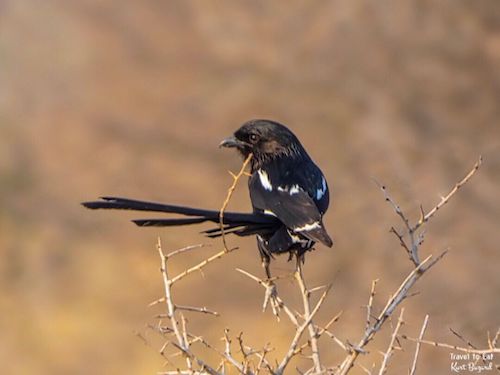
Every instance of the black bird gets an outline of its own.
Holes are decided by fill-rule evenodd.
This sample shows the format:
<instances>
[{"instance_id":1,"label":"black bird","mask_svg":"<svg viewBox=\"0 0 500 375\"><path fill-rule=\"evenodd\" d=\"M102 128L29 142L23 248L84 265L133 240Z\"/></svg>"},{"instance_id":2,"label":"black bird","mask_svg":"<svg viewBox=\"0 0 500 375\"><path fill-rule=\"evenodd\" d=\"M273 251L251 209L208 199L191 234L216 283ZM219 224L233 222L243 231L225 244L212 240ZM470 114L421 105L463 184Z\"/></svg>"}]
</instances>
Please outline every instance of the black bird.
<instances>
[{"instance_id":1,"label":"black bird","mask_svg":"<svg viewBox=\"0 0 500 375\"><path fill-rule=\"evenodd\" d=\"M259 250L269 278L269 261L274 254L287 253L296 255L299 260L317 241L331 248L333 242L324 227L322 218L329 206L329 190L325 177L307 153L297 138L287 127L274 121L259 119L248 121L235 132L233 136L221 141L220 147L236 148L245 159L252 152L251 167L251 176L248 183L253 213L223 212L224 234L231 233L240 236L256 235ZM132 220L139 226L174 226L200 223L208 221L219 223L219 211L177 206L113 197L101 197L102 200L82 203L85 207L92 209L122 209L180 214L188 217ZM211 238L223 235L219 226L202 232Z\"/></svg>"}]
</instances>

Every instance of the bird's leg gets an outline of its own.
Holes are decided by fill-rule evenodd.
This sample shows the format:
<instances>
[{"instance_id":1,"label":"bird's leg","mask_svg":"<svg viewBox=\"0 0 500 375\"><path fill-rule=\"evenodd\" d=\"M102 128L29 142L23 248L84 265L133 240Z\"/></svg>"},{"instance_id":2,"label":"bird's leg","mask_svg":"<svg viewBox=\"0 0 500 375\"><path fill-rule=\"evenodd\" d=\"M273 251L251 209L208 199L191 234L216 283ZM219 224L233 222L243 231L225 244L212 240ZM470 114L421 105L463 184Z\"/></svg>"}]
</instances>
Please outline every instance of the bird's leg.
<instances>
[{"instance_id":1,"label":"bird's leg","mask_svg":"<svg viewBox=\"0 0 500 375\"><path fill-rule=\"evenodd\" d=\"M264 238L257 234L257 242L260 255L261 255L262 265L265 271L267 279L262 280L264 286L266 290L263 305L263 311L265 311L270 301L271 308L273 313L279 321L279 316L280 304L277 297L277 291L276 286L273 280L270 269L270 261L272 257L272 253L267 246L267 242Z\"/></svg>"},{"instance_id":2,"label":"bird's leg","mask_svg":"<svg viewBox=\"0 0 500 375\"><path fill-rule=\"evenodd\" d=\"M266 275L268 280L269 280L272 278L270 270L270 257L266 255L265 254L262 258L262 264L265 270Z\"/></svg>"},{"instance_id":3,"label":"bird's leg","mask_svg":"<svg viewBox=\"0 0 500 375\"><path fill-rule=\"evenodd\" d=\"M305 262L305 252L297 252L296 254L295 252L296 258L296 270L298 270Z\"/></svg>"}]
</instances>

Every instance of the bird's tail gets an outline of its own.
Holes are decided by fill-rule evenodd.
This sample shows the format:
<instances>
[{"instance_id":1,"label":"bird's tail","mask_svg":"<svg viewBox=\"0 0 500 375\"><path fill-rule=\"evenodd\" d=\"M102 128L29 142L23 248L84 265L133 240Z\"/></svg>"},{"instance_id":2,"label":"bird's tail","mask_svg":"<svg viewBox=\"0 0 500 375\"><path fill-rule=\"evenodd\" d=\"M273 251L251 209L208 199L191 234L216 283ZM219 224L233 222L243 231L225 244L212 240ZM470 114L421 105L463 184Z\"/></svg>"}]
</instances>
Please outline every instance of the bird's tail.
<instances>
[{"instance_id":1,"label":"bird's tail","mask_svg":"<svg viewBox=\"0 0 500 375\"><path fill-rule=\"evenodd\" d=\"M182 206L171 205L114 197L101 197L101 200L88 202L83 202L82 205L90 209L116 209L179 214L188 217L178 218L159 218L131 220L137 225L142 227L151 226L161 227L187 225L209 222L220 223L220 211L200 209ZM231 233L242 236L271 231L279 224L276 218L266 215L251 213L224 212L223 217L223 225L224 233ZM202 232L209 237L218 237L222 235L221 226Z\"/></svg>"}]
</instances>

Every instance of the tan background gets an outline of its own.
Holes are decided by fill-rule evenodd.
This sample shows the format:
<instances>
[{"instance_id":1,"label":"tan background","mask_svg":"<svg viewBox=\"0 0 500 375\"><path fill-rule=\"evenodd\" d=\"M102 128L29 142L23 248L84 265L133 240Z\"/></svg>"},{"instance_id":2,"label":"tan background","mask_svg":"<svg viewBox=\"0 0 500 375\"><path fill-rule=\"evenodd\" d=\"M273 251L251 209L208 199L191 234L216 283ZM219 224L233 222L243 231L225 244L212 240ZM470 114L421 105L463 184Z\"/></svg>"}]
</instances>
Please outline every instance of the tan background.
<instances>
[{"instance_id":1,"label":"tan background","mask_svg":"<svg viewBox=\"0 0 500 375\"><path fill-rule=\"evenodd\" d=\"M311 284L334 282L334 291L320 317L322 321L342 309L346 314L335 330L342 339L358 340L362 330L370 280L380 278L378 308L411 266L388 229L399 222L370 178L381 179L411 216L417 219L420 202L428 209L483 155L486 163L475 178L438 216L429 228L423 254L452 248L445 260L416 287L422 293L407 302L405 332L415 336L426 313L431 314L428 337L458 343L447 329L453 327L479 346L486 346L486 331L495 332L500 322L499 234L500 134L500 5L497 0L467 1L291 1L285 2L245 1L4 1L0 3L0 365L2 374L153 374L162 369L162 359L155 351L162 341L144 328L160 310L146 307L162 290L155 240L160 234L167 249L205 241L217 249L219 241L206 241L198 234L200 227L166 230L136 228L126 220L141 214L85 211L77 202L109 194L214 208L219 208L230 180L227 170L238 170L241 160L231 151L217 149L217 143L249 118L270 117L290 126L325 172L333 192L333 203L325 221L337 244L331 250L321 247L307 257L306 270ZM254 239L230 239L241 250L186 281L177 291L182 302L203 304L225 313L222 318L192 317L192 328L212 339L220 338L223 327L245 331L250 343L259 347L272 340L279 356L290 338L289 326L260 312L261 290L233 270L237 266L262 275ZM420 374L448 374L450 364L449 351L423 348ZM406 342L406 352L397 353L390 371L394 374L406 373L413 346ZM372 355L361 359L365 365L381 362L377 350L386 348L389 338L383 333L370 347ZM250 209L245 186L241 187L231 203L231 209ZM174 266L178 270L200 258L200 254L188 255ZM284 257L273 264L275 273L293 268ZM343 355L327 342L330 364ZM280 286L285 296L297 300L289 284ZM148 336L150 348L133 334L138 331Z\"/></svg>"}]
</instances>

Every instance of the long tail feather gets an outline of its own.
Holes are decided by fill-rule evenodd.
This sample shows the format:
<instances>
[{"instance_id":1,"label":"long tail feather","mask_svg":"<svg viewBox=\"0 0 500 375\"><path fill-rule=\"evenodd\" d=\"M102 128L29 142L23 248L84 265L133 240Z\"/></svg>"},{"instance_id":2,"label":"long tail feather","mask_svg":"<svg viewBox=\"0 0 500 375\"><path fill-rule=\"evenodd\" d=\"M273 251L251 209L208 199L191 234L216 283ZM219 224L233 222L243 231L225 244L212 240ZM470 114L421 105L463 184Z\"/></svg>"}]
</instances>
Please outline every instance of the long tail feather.
<instances>
[{"instance_id":1,"label":"long tail feather","mask_svg":"<svg viewBox=\"0 0 500 375\"><path fill-rule=\"evenodd\" d=\"M100 201L83 202L82 205L90 209L116 209L142 211L171 213L189 216L196 216L197 218L190 221L182 219L158 219L166 221L157 221L157 219L145 220L144 222L139 221L136 225L146 226L146 222L156 223L150 225L160 226L183 225L199 223L206 221L211 221L218 222L220 213L219 211L202 209L173 205L169 205L151 202L115 197L102 197ZM270 216L251 213L224 212L224 223L260 224L271 224L276 223L276 219ZM171 220L182 220L177 222Z\"/></svg>"},{"instance_id":2,"label":"long tail feather","mask_svg":"<svg viewBox=\"0 0 500 375\"><path fill-rule=\"evenodd\" d=\"M161 204L159 203L136 200L116 197L101 197L102 200L99 201L83 202L82 205L90 209L120 209L142 211L157 212L176 213L189 216L204 216L204 217L217 215L217 211L200 209L182 206Z\"/></svg>"},{"instance_id":3,"label":"long tail feather","mask_svg":"<svg viewBox=\"0 0 500 375\"><path fill-rule=\"evenodd\" d=\"M154 226L158 227L179 226L188 225L202 223L208 220L205 218L176 218L174 219L140 219L132 220L135 224L141 227L145 227Z\"/></svg>"}]
</instances>

